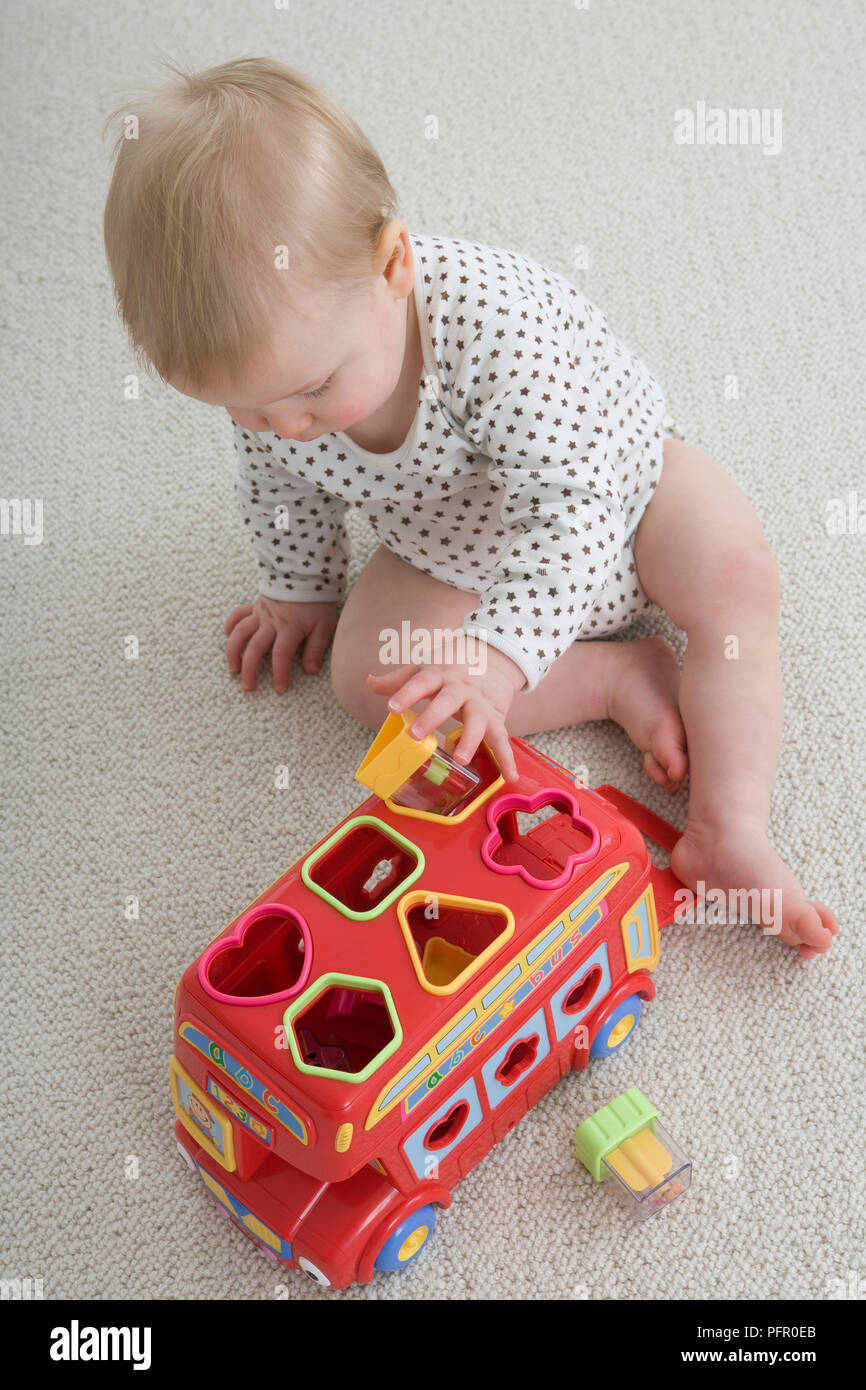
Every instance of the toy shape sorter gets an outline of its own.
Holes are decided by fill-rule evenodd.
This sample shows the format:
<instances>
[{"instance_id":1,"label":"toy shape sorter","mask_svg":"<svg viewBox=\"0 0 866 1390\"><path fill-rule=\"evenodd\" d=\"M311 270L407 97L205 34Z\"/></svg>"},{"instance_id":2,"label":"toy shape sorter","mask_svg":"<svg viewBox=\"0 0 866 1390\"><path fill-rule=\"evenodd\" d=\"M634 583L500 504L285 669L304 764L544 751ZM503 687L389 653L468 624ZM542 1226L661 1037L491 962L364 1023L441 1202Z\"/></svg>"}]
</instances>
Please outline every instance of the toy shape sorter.
<instances>
[{"instance_id":1,"label":"toy shape sorter","mask_svg":"<svg viewBox=\"0 0 866 1390\"><path fill-rule=\"evenodd\" d=\"M334 1289L370 1281L375 1271L405 1268L423 1249L455 1185L563 1075L622 1047L655 991L652 974L659 958L659 929L672 919L678 879L652 865L642 831L669 850L678 836L671 826L610 786L591 789L523 740L511 739L520 781L506 785L485 742L466 766L452 757L460 729L414 741L407 731L416 714L389 715L356 775L372 792L227 927L186 970L175 992L175 1052L170 1063L178 1145L221 1211L274 1260Z\"/></svg>"}]
</instances>

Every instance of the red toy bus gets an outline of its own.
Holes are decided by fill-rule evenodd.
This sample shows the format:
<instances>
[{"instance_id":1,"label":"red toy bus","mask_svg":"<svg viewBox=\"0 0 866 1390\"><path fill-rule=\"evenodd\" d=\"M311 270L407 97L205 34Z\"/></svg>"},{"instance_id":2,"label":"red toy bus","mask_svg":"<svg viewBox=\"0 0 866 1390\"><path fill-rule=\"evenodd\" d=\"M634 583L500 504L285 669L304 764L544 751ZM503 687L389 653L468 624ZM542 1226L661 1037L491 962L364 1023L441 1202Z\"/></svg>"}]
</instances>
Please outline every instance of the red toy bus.
<instances>
[{"instance_id":1,"label":"red toy bus","mask_svg":"<svg viewBox=\"0 0 866 1390\"><path fill-rule=\"evenodd\" d=\"M482 743L470 764L462 802L433 756L421 767L438 806L406 795L405 764L373 794L278 879L222 933L186 971L175 993L175 1047L171 1072L178 1144L222 1212L273 1259L335 1289L370 1281L375 1270L400 1270L420 1253L455 1185L565 1073L622 1047L654 991L660 927L672 918L676 878L652 866L642 832L671 849L677 831L610 787L590 789L521 739L512 740L520 781L506 786L491 751ZM409 723L411 712L387 720L365 764L393 738L393 720ZM445 760L459 729L439 744Z\"/></svg>"}]
</instances>

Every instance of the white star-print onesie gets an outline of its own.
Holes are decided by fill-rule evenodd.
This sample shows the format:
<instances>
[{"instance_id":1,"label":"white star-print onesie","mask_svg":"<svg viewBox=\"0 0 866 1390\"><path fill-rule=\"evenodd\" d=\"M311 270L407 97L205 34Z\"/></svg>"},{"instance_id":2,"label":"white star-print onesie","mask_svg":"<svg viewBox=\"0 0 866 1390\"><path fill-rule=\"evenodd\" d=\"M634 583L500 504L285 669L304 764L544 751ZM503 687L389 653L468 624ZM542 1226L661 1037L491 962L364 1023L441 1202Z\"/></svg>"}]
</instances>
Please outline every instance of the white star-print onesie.
<instances>
[{"instance_id":1,"label":"white star-print onesie","mask_svg":"<svg viewBox=\"0 0 866 1390\"><path fill-rule=\"evenodd\" d=\"M384 545L412 566L452 586L481 595L463 628L505 653L521 668L531 691L572 641L609 635L652 607L638 581L632 548L635 531L661 475L664 437L679 431L666 410L663 394L647 367L615 338L602 314L566 279L523 255L455 239L416 234L411 237L415 258L415 298L425 362L415 420L402 446L390 454L371 453L338 431L307 444L235 426L237 491L258 564L260 593L281 600L343 600L348 557L342 521L347 505L360 505Z\"/></svg>"}]
</instances>

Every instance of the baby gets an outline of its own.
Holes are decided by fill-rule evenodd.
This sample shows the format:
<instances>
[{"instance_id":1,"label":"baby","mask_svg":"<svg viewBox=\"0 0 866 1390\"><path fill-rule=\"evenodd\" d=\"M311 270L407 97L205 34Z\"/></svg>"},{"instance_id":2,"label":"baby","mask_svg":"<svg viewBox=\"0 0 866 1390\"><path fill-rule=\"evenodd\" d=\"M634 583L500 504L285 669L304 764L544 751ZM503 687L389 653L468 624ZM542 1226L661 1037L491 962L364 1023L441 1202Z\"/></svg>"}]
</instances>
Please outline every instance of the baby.
<instances>
[{"instance_id":1,"label":"baby","mask_svg":"<svg viewBox=\"0 0 866 1390\"><path fill-rule=\"evenodd\" d=\"M648 776L670 791L690 776L689 821L671 856L672 869L690 889L781 892L777 934L807 958L827 950L838 927L832 912L807 896L768 842L766 831L783 721L778 639L779 586L775 561L752 505L727 473L704 452L684 441L647 366L615 338L602 313L565 279L526 256L462 240L409 233L382 163L357 125L319 89L276 61L246 58L172 80L123 122L105 212L105 241L120 310L137 354L177 391L228 411L235 426L238 495L258 566L259 595L226 619L228 665L251 690L268 652L276 689L286 691L295 652L308 672L318 671L332 637L331 680L341 706L374 729L390 710L420 709L411 731L419 738L453 718L464 725L456 756L467 762L484 738L509 781L517 775L509 738L610 717L642 751ZM350 503L362 507L382 542L347 597L343 514ZM441 659L389 665L381 634L405 631L458 636ZM672 648L660 638L606 641L641 613L664 611L689 638L682 673Z\"/></svg>"}]
</instances>

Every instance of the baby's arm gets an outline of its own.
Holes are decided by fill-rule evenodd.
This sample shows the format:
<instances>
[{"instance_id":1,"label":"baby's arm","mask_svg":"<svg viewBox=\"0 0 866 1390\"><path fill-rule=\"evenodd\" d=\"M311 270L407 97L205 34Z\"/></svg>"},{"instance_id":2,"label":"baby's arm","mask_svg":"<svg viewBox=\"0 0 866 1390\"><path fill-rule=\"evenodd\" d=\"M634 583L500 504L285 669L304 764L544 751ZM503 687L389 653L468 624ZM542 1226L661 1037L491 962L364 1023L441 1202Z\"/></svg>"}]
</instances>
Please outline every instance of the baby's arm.
<instances>
[{"instance_id":1,"label":"baby's arm","mask_svg":"<svg viewBox=\"0 0 866 1390\"><path fill-rule=\"evenodd\" d=\"M345 591L347 548L341 520L347 504L293 476L263 438L235 424L236 463L235 484L243 519L248 528L258 568L260 593L254 602L233 608L226 622L228 668L241 676L244 690L254 689L261 663L270 650L275 689L282 691L288 688L292 658L303 642L303 667L310 672L317 672L337 622L337 605Z\"/></svg>"}]
</instances>

